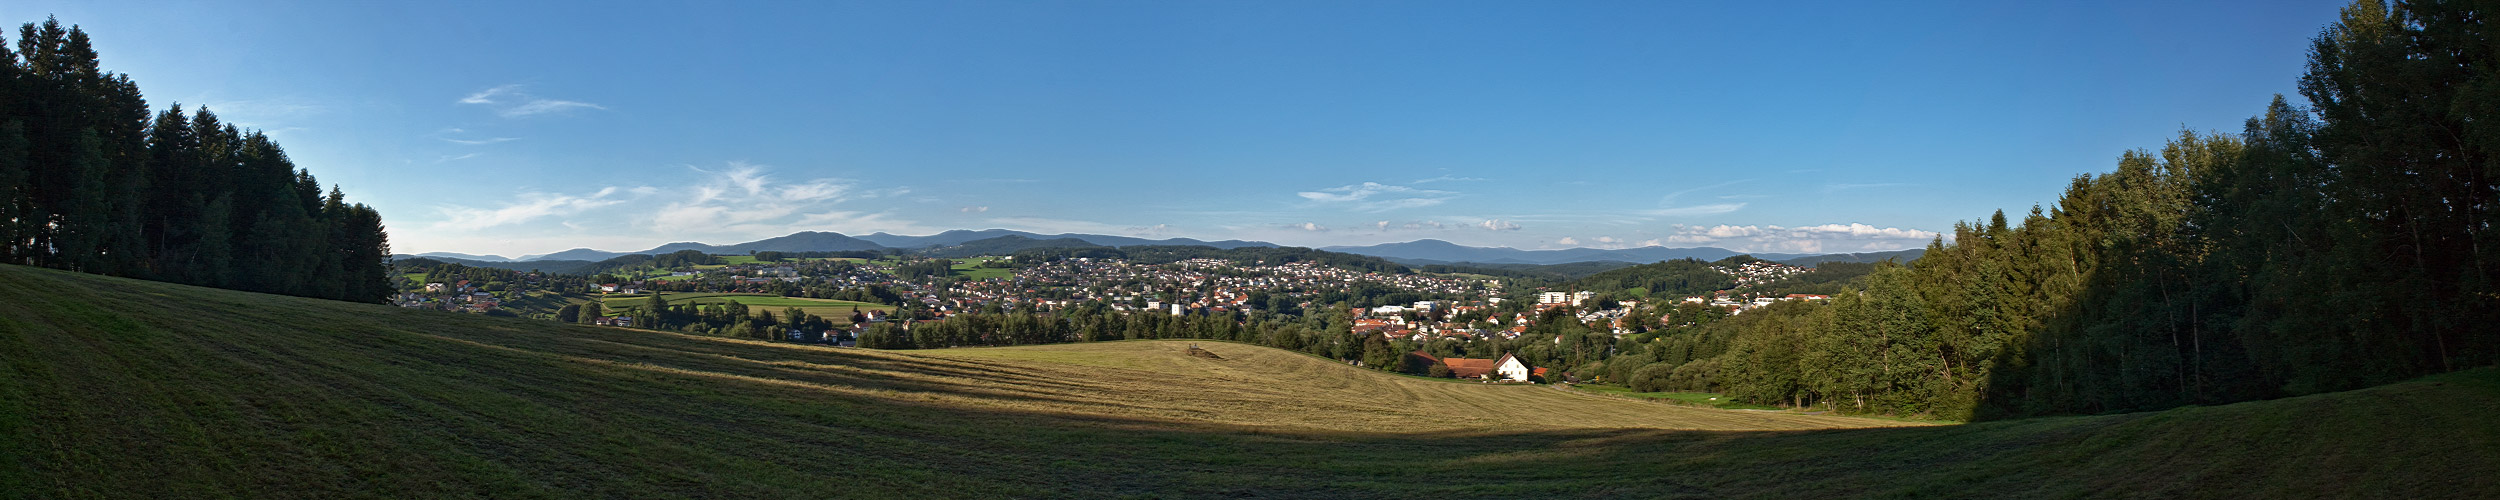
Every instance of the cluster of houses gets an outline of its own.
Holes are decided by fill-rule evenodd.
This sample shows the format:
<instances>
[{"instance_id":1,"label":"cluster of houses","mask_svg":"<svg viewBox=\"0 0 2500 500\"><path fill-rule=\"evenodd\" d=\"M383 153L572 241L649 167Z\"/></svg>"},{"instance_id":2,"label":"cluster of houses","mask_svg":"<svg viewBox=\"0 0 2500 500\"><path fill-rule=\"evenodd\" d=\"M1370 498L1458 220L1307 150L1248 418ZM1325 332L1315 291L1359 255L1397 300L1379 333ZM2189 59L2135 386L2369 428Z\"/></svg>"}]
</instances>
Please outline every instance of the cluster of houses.
<instances>
[{"instance_id":1,"label":"cluster of houses","mask_svg":"<svg viewBox=\"0 0 2500 500\"><path fill-rule=\"evenodd\" d=\"M1301 262L1242 265L1218 259L1190 259L1162 265L1149 265L1114 259L1075 258L1020 269L1013 279L969 282L955 285L964 288L952 296L982 300L1008 300L1044 307L1059 307L1097 300L1118 311L1159 312L1169 314L1246 312L1265 306L1249 302L1254 291L1283 296L1306 308L1310 298L1323 293L1348 291L1364 285L1382 286L1414 293L1488 297L1499 293L1498 282L1414 275L1396 275L1355 271Z\"/></svg>"},{"instance_id":2,"label":"cluster of houses","mask_svg":"<svg viewBox=\"0 0 2500 500\"><path fill-rule=\"evenodd\" d=\"M1782 296L1764 296L1741 297L1731 291L1722 291L1708 296L1694 296L1682 298L1685 303L1705 304L1714 307L1725 309L1732 315L1786 301L1818 301L1829 300L1830 296L1815 294L1789 294Z\"/></svg>"},{"instance_id":3,"label":"cluster of houses","mask_svg":"<svg viewBox=\"0 0 2500 500\"><path fill-rule=\"evenodd\" d=\"M404 291L393 296L391 300L393 304L404 307L483 313L500 308L503 302L490 292L481 290L469 280L460 280L450 283L425 283L420 291Z\"/></svg>"},{"instance_id":4,"label":"cluster of houses","mask_svg":"<svg viewBox=\"0 0 2500 500\"><path fill-rule=\"evenodd\" d=\"M1811 268L1795 266L1768 261L1753 261L1737 266L1717 266L1718 271L1734 276L1737 288L1780 279L1812 271Z\"/></svg>"}]
</instances>

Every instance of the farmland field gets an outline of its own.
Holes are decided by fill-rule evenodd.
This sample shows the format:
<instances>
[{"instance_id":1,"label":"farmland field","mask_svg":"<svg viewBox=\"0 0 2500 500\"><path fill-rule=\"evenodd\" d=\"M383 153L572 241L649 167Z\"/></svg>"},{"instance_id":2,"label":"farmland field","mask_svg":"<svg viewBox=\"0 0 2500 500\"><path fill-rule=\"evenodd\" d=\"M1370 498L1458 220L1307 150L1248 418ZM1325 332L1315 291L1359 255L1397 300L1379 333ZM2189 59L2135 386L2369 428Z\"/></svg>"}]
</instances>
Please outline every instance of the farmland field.
<instances>
[{"instance_id":1,"label":"farmland field","mask_svg":"<svg viewBox=\"0 0 2500 500\"><path fill-rule=\"evenodd\" d=\"M1532 386L1492 386L1392 376L1280 350L1226 343L1196 343L1222 359L1185 356L1189 341L1159 341L896 352L786 344L437 312L201 288L0 265L0 395L0 498L864 497L871 498L1208 497L1300 498L2301 497L2489 497L2499 493L2500 437L2500 370L2479 369L2351 392L2144 413L1929 426L1835 416L1698 408Z\"/></svg>"},{"instance_id":2,"label":"farmland field","mask_svg":"<svg viewBox=\"0 0 2500 500\"><path fill-rule=\"evenodd\" d=\"M1014 270L1010 268L994 268L978 267L982 264L998 259L998 257L975 257L964 259L957 259L957 264L952 267L956 275L976 280L1013 277Z\"/></svg>"}]
</instances>

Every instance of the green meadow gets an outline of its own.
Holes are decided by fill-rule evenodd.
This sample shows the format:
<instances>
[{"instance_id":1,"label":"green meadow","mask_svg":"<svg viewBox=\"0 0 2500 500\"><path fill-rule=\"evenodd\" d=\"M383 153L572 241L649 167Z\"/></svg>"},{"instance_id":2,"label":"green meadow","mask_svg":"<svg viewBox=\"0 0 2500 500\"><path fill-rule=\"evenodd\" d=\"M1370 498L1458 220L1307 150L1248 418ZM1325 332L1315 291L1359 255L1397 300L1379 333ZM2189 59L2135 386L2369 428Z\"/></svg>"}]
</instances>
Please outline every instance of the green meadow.
<instances>
[{"instance_id":1,"label":"green meadow","mask_svg":"<svg viewBox=\"0 0 2500 500\"><path fill-rule=\"evenodd\" d=\"M1010 268L993 268L979 267L980 265L1000 258L1001 257L984 256L956 260L956 264L951 267L957 276L977 280L997 278L1012 278L1014 269Z\"/></svg>"}]
</instances>

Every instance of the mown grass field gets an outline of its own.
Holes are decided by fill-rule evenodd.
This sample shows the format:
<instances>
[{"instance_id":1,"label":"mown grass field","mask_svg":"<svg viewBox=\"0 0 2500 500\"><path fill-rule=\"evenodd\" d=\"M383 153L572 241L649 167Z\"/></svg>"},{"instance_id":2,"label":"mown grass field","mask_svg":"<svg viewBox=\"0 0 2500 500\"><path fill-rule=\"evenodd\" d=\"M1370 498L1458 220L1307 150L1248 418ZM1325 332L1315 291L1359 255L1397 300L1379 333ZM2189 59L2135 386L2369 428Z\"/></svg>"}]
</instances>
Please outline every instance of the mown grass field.
<instances>
[{"instance_id":1,"label":"mown grass field","mask_svg":"<svg viewBox=\"0 0 2500 500\"><path fill-rule=\"evenodd\" d=\"M847 324L853 307L861 311L877 310L891 312L895 307L864 302L791 297L763 294L711 293L663 293L663 297L670 304L722 305L732 301L748 305L752 311L769 311L777 315L785 308L796 307L810 314L820 316L839 324ZM650 294L606 296L602 298L602 307L612 315L619 311L636 309L646 304Z\"/></svg>"},{"instance_id":2,"label":"mown grass field","mask_svg":"<svg viewBox=\"0 0 2500 500\"><path fill-rule=\"evenodd\" d=\"M826 348L327 302L0 266L0 498L429 498L438 497L1265 498L2338 497L2463 498L2500 496L2500 371L2481 369L2346 393L2150 413L1928 426L1849 418L1692 408L1530 386L1489 386L1406 379L1250 345L1199 343L1224 360L1185 357L1181 341L904 352Z\"/></svg>"}]
</instances>

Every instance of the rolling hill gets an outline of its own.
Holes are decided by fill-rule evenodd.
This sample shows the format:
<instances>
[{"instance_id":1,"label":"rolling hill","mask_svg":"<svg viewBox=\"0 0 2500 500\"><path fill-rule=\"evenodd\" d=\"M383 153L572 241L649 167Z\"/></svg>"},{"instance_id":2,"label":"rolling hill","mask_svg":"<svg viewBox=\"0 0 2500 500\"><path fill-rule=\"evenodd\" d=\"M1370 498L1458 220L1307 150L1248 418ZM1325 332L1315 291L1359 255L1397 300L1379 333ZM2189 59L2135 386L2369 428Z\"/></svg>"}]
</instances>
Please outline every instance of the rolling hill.
<instances>
[{"instance_id":1,"label":"rolling hill","mask_svg":"<svg viewBox=\"0 0 2500 500\"><path fill-rule=\"evenodd\" d=\"M2160 412L1927 426L1837 416L1704 409L1605 397L1541 386L1490 386L1380 374L1276 349L1199 342L1222 360L1183 355L1188 342L1158 341L889 352L782 344L433 312L229 291L0 265L0 415L0 477L0 497L812 497L945 498L1046 497L1499 498L1566 496L1672 498L1848 496L1927 497L2488 497L2499 493L2500 448L2500 370L2481 369L2351 392Z\"/></svg>"},{"instance_id":2,"label":"rolling hill","mask_svg":"<svg viewBox=\"0 0 2500 500\"><path fill-rule=\"evenodd\" d=\"M1279 245L1263 242L1234 240L1208 241L1186 238L1175 238L1159 240L1122 236L1070 233L1051 235L1005 229L963 230L958 229L925 236L905 236L878 232L858 238L893 248L913 249L961 245L973 241L1013 236L1040 240L1073 239L1096 245L1117 247L1138 246L1210 246L1223 249L1247 247L1274 247Z\"/></svg>"},{"instance_id":3,"label":"rolling hill","mask_svg":"<svg viewBox=\"0 0 2500 500\"><path fill-rule=\"evenodd\" d=\"M1016 235L1007 235L941 246L929 247L919 250L921 254L931 257L946 258L966 258L985 255L1009 255L1020 251L1041 248L1108 248L1075 238L1039 239Z\"/></svg>"}]
</instances>

